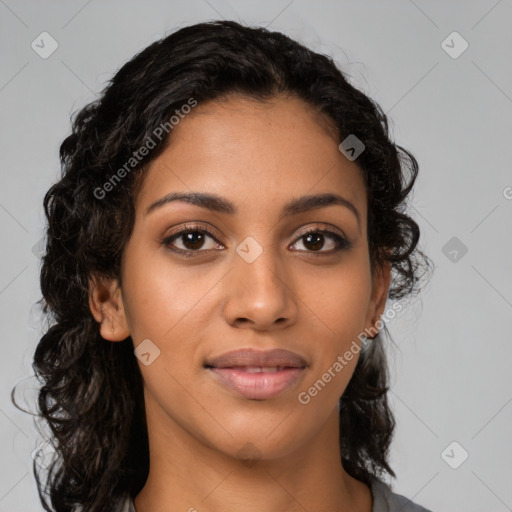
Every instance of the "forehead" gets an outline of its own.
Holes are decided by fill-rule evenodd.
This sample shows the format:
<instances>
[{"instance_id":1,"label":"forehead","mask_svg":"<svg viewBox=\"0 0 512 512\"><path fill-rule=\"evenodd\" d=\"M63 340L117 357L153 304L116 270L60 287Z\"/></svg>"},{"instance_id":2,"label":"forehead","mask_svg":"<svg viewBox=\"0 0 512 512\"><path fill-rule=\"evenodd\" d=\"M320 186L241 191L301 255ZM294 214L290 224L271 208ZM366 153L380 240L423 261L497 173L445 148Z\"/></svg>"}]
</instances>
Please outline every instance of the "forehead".
<instances>
[{"instance_id":1,"label":"forehead","mask_svg":"<svg viewBox=\"0 0 512 512\"><path fill-rule=\"evenodd\" d=\"M137 210L143 210L168 192L206 192L229 198L240 207L238 211L267 212L289 201L291 197L320 193L337 193L357 204L363 221L366 208L366 191L361 171L355 163L348 160L338 149L339 141L335 129L316 111L301 100L293 97L280 97L261 102L238 95L198 105L172 128L169 146L151 164L146 172L137 199Z\"/></svg>"}]
</instances>

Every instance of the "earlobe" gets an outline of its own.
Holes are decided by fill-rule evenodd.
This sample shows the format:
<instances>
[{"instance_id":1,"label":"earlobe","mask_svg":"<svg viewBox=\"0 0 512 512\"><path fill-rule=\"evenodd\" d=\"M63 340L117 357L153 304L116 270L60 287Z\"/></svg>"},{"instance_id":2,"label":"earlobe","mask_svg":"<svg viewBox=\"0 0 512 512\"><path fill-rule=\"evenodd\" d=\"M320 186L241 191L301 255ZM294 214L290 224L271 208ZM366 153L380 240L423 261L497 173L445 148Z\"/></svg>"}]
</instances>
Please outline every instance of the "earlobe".
<instances>
[{"instance_id":1,"label":"earlobe","mask_svg":"<svg viewBox=\"0 0 512 512\"><path fill-rule=\"evenodd\" d=\"M121 290L116 279L106 278L95 276L89 280L89 305L92 315L99 324L100 333L103 338L110 341L121 341L127 338L130 334L127 323Z\"/></svg>"}]
</instances>

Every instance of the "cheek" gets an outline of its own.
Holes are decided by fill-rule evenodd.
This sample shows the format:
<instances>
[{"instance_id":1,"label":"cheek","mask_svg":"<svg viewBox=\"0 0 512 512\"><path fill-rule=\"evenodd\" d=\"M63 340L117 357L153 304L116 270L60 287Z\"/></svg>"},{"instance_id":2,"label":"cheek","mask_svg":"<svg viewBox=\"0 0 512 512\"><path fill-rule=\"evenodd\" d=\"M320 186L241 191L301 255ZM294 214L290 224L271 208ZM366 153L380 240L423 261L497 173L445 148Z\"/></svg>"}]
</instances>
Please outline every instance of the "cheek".
<instances>
[{"instance_id":1,"label":"cheek","mask_svg":"<svg viewBox=\"0 0 512 512\"><path fill-rule=\"evenodd\" d=\"M335 403L343 393L355 369L360 352L361 336L364 331L366 315L370 298L371 286L370 274L363 258L354 258L351 262L324 273L315 272L315 277L305 275L301 277L302 286L301 293L304 298L304 314L308 317L305 322L301 321L310 339L304 342L314 348L315 362L311 369L311 375L302 391L306 393L305 400L310 399L318 405L320 401Z\"/></svg>"},{"instance_id":2,"label":"cheek","mask_svg":"<svg viewBox=\"0 0 512 512\"><path fill-rule=\"evenodd\" d=\"M127 319L132 337L136 343L145 338L153 338L161 342L190 322L186 319L201 311L202 307L201 302L218 280L217 272L201 272L198 268L186 267L171 261L171 256L162 251L154 252L133 251L126 258L124 268L123 291L125 298Z\"/></svg>"},{"instance_id":3,"label":"cheek","mask_svg":"<svg viewBox=\"0 0 512 512\"><path fill-rule=\"evenodd\" d=\"M363 332L371 294L371 283L369 270L365 264L364 258L353 257L350 261L328 270L305 272L301 273L299 298L304 305L304 312L318 323L317 334L325 333L326 340L331 340L332 349L341 350L362 332Z\"/></svg>"}]
</instances>

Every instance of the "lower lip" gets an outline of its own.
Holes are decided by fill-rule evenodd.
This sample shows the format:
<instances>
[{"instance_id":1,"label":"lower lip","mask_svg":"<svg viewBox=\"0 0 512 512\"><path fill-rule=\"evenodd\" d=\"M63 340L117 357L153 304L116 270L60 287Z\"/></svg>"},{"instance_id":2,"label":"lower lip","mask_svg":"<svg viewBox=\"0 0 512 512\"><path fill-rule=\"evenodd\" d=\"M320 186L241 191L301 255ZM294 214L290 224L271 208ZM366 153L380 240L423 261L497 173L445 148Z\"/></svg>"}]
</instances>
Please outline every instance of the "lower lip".
<instances>
[{"instance_id":1,"label":"lower lip","mask_svg":"<svg viewBox=\"0 0 512 512\"><path fill-rule=\"evenodd\" d=\"M220 382L229 388L236 391L246 398L262 400L273 398L295 385L302 375L305 368L287 368L274 372L266 372L250 373L241 369L225 368L209 368L209 370L219 378Z\"/></svg>"}]
</instances>

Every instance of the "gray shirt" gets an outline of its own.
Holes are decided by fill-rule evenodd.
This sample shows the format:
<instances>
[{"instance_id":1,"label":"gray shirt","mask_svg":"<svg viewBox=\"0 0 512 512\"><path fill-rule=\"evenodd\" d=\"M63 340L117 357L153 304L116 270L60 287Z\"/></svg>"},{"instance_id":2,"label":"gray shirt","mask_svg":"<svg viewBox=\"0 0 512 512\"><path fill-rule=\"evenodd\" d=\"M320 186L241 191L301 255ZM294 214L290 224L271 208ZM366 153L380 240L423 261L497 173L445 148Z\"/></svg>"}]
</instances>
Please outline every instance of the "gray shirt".
<instances>
[{"instance_id":1,"label":"gray shirt","mask_svg":"<svg viewBox=\"0 0 512 512\"><path fill-rule=\"evenodd\" d=\"M390 487L385 482L376 479L372 483L371 487L370 487L373 499L372 512L431 512L431 511L413 502L401 495L393 493ZM136 512L133 501L130 497L127 497L123 512Z\"/></svg>"}]
</instances>

